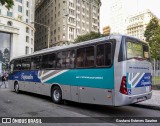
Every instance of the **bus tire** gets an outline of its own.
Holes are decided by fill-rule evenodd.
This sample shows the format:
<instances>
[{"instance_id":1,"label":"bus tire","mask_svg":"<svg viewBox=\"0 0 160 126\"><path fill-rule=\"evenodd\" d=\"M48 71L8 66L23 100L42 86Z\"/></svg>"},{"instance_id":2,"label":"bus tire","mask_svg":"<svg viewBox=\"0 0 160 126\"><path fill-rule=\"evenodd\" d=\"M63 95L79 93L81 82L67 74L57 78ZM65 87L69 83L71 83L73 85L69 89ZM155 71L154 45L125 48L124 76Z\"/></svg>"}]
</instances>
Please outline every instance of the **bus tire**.
<instances>
[{"instance_id":1,"label":"bus tire","mask_svg":"<svg viewBox=\"0 0 160 126\"><path fill-rule=\"evenodd\" d=\"M62 92L59 86L55 86L52 88L51 97L53 102L57 104L61 104L62 102Z\"/></svg>"},{"instance_id":2,"label":"bus tire","mask_svg":"<svg viewBox=\"0 0 160 126\"><path fill-rule=\"evenodd\" d=\"M19 84L16 82L14 86L14 91L17 93L19 93Z\"/></svg>"}]
</instances>

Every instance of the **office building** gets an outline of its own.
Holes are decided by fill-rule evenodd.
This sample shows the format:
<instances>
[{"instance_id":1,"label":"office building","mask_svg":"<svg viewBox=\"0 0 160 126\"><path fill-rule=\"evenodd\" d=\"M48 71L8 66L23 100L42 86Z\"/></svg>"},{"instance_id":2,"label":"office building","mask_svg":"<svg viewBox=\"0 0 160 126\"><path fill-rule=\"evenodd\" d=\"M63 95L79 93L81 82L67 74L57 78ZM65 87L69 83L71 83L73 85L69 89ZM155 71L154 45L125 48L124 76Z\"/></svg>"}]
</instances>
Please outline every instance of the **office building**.
<instances>
[{"instance_id":1,"label":"office building","mask_svg":"<svg viewBox=\"0 0 160 126\"><path fill-rule=\"evenodd\" d=\"M36 0L35 21L36 32L35 35L35 50L38 50L54 46L61 45L65 45L73 43L75 38L79 35L82 35L92 31L97 32L99 32L100 28L99 24L100 22L99 16L100 14L100 8L101 4L100 0Z\"/></svg>"},{"instance_id":2,"label":"office building","mask_svg":"<svg viewBox=\"0 0 160 126\"><path fill-rule=\"evenodd\" d=\"M15 0L14 2L14 6L9 10L4 6L0 5L0 72L1 74L4 68L5 70L5 66L7 66L8 62L15 57L22 55L28 54L33 52L34 50L34 31L35 31L34 27L35 26L30 23L30 20L34 19L34 4L35 6L34 0Z\"/></svg>"},{"instance_id":3,"label":"office building","mask_svg":"<svg viewBox=\"0 0 160 126\"><path fill-rule=\"evenodd\" d=\"M150 10L146 10L142 12L140 12L127 18L127 25L126 34L140 39L143 40L145 40L144 34L146 29L146 27L152 18L156 17Z\"/></svg>"}]
</instances>

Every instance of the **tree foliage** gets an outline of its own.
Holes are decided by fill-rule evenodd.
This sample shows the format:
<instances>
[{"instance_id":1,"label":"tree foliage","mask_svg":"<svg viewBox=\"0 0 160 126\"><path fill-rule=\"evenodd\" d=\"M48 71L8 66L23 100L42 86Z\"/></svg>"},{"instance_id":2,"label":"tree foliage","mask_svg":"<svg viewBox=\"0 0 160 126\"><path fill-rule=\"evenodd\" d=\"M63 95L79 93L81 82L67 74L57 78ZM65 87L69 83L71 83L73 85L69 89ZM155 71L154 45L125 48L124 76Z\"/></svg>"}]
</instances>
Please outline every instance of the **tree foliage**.
<instances>
[{"instance_id":1,"label":"tree foliage","mask_svg":"<svg viewBox=\"0 0 160 126\"><path fill-rule=\"evenodd\" d=\"M14 1L12 0L0 0L0 2L1 4L6 6L7 9L9 9L14 5Z\"/></svg>"},{"instance_id":2,"label":"tree foliage","mask_svg":"<svg viewBox=\"0 0 160 126\"><path fill-rule=\"evenodd\" d=\"M91 32L84 35L79 36L75 39L75 43L77 43L89 40L95 39L101 37L105 36L103 34L91 31Z\"/></svg>"},{"instance_id":3,"label":"tree foliage","mask_svg":"<svg viewBox=\"0 0 160 126\"><path fill-rule=\"evenodd\" d=\"M146 30L144 36L146 37L146 41L149 42L150 47L151 57L157 60L158 59L160 59L160 27L158 23L158 20L155 18L153 18L149 23L146 28Z\"/></svg>"}]
</instances>

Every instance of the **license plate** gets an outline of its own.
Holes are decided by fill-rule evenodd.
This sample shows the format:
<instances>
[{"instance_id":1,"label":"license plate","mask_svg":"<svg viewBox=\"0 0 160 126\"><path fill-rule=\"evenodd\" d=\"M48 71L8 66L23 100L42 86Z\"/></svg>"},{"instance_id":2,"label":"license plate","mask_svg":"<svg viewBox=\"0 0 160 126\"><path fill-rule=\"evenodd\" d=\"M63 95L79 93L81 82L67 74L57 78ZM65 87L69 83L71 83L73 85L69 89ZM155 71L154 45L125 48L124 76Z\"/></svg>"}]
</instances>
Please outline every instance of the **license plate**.
<instances>
[{"instance_id":1,"label":"license plate","mask_svg":"<svg viewBox=\"0 0 160 126\"><path fill-rule=\"evenodd\" d=\"M137 98L137 102L140 102L145 100L145 97L139 97L141 98Z\"/></svg>"}]
</instances>

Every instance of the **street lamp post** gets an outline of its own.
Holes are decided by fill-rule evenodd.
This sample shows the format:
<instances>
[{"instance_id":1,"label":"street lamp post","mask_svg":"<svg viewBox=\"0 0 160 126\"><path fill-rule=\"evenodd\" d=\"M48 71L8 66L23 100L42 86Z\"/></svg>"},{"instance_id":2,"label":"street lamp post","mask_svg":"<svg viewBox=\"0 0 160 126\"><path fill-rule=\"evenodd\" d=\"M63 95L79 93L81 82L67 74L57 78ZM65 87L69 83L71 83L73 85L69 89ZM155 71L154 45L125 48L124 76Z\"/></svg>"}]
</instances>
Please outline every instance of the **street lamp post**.
<instances>
[{"instance_id":1,"label":"street lamp post","mask_svg":"<svg viewBox=\"0 0 160 126\"><path fill-rule=\"evenodd\" d=\"M33 23L46 27L48 30L48 41L47 46L49 49L50 45L50 27L46 25L36 22L30 22Z\"/></svg>"}]
</instances>

